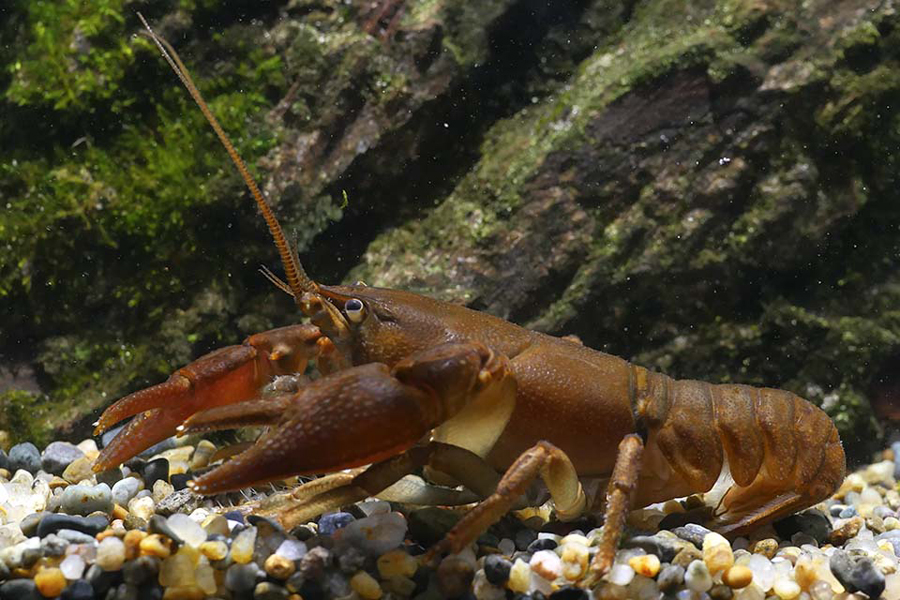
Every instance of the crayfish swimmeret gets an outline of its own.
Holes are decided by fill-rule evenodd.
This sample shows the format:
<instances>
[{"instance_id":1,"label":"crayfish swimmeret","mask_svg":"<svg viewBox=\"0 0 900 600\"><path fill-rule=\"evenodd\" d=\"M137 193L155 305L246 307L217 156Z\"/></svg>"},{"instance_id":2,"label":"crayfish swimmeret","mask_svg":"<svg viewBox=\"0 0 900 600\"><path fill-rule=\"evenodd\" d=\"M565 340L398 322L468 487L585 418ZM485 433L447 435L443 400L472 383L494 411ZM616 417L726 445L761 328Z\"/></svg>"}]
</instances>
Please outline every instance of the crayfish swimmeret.
<instances>
[{"instance_id":1,"label":"crayfish swimmeret","mask_svg":"<svg viewBox=\"0 0 900 600\"><path fill-rule=\"evenodd\" d=\"M590 566L593 581L610 567L628 509L704 491L711 508L710 526L722 533L736 535L825 499L842 481L846 462L838 433L824 412L788 391L672 379L572 341L530 331L493 316L404 291L355 285L324 286L308 278L258 187L203 100L174 49L146 28L211 124L248 185L279 249L287 281L269 277L292 297L309 322L252 335L243 344L220 349L175 372L166 382L131 394L106 409L97 425L98 433L132 414L138 416L103 450L94 467L98 472L112 467L178 431L204 430L252 424L270 426L251 448L192 481L197 493L212 494L299 475L333 473L296 489L293 505L277 515L287 526L374 495L413 504L447 504L480 500L433 551L459 551L519 502L520 497L539 476L550 493L559 520L573 519L605 500L605 525L599 551ZM259 391L276 376L302 373L311 360L323 376L293 392L263 398ZM580 477L609 481L605 498L587 498ZM433 482L401 487L404 477L423 468ZM463 486L464 493L445 486Z\"/></svg>"}]
</instances>

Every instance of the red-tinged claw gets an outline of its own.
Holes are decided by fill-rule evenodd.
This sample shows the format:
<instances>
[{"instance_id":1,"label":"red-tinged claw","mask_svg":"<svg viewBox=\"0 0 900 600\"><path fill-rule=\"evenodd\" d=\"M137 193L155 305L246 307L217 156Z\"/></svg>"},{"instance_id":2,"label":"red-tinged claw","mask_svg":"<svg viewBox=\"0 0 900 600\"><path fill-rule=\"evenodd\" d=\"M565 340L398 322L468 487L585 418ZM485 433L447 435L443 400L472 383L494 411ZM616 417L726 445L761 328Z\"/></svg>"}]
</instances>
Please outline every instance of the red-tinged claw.
<instances>
[{"instance_id":1,"label":"red-tinged claw","mask_svg":"<svg viewBox=\"0 0 900 600\"><path fill-rule=\"evenodd\" d=\"M170 403L178 403L184 401L191 390L191 384L189 380L182 376L175 374L166 381L148 388L140 390L121 399L106 409L95 425L94 435L99 435L115 424L124 419L142 412L162 407Z\"/></svg>"},{"instance_id":2,"label":"red-tinged claw","mask_svg":"<svg viewBox=\"0 0 900 600\"><path fill-rule=\"evenodd\" d=\"M94 472L100 472L114 467L154 445L170 437L187 415L183 411L173 410L154 409L144 412L136 417L106 446L102 450L93 466Z\"/></svg>"},{"instance_id":3,"label":"red-tinged claw","mask_svg":"<svg viewBox=\"0 0 900 600\"><path fill-rule=\"evenodd\" d=\"M188 418L178 429L179 434L198 433L226 429L233 429L248 426L276 425L282 417L296 393L289 393L266 398L262 398L214 408L196 413Z\"/></svg>"},{"instance_id":4,"label":"red-tinged claw","mask_svg":"<svg viewBox=\"0 0 900 600\"><path fill-rule=\"evenodd\" d=\"M195 479L190 486L194 491L204 494L214 494L287 478L296 475L330 472L377 462L406 450L419 440L435 424L430 421L432 398L421 390L402 383L392 376L384 364L369 364L340 372L313 382L294 397L279 424L261 436L255 445L221 466Z\"/></svg>"}]
</instances>

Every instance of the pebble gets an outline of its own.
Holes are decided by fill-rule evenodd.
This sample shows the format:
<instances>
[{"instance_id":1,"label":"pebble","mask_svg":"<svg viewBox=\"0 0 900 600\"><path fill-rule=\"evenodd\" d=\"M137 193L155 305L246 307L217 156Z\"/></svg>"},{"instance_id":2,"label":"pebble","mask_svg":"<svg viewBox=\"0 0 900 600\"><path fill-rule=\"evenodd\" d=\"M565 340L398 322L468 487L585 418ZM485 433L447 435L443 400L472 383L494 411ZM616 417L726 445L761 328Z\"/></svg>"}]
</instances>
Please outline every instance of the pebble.
<instances>
[{"instance_id":1,"label":"pebble","mask_svg":"<svg viewBox=\"0 0 900 600\"><path fill-rule=\"evenodd\" d=\"M77 531L68 529L60 529L55 535L71 544L91 544L95 541L94 536Z\"/></svg>"},{"instance_id":2,"label":"pebble","mask_svg":"<svg viewBox=\"0 0 900 600\"><path fill-rule=\"evenodd\" d=\"M685 571L683 567L676 565L669 564L662 567L657 580L659 589L664 592L668 592L677 588L683 583Z\"/></svg>"},{"instance_id":3,"label":"pebble","mask_svg":"<svg viewBox=\"0 0 900 600\"><path fill-rule=\"evenodd\" d=\"M79 483L85 481L90 481L94 475L92 469L92 461L86 457L80 457L67 465L61 475L61 478L71 483Z\"/></svg>"},{"instance_id":4,"label":"pebble","mask_svg":"<svg viewBox=\"0 0 900 600\"><path fill-rule=\"evenodd\" d=\"M135 477L126 477L114 483L111 489L112 498L115 503L123 506L127 506L129 502L140 490L143 484L141 480Z\"/></svg>"},{"instance_id":5,"label":"pebble","mask_svg":"<svg viewBox=\"0 0 900 600\"><path fill-rule=\"evenodd\" d=\"M563 571L563 566L561 558L554 551L548 550L542 550L535 553L528 564L533 572L547 580L552 581L561 576Z\"/></svg>"},{"instance_id":6,"label":"pebble","mask_svg":"<svg viewBox=\"0 0 900 600\"><path fill-rule=\"evenodd\" d=\"M207 531L198 523L183 513L176 513L168 517L166 522L174 537L195 548L199 548L201 544L207 540Z\"/></svg>"},{"instance_id":7,"label":"pebble","mask_svg":"<svg viewBox=\"0 0 900 600\"><path fill-rule=\"evenodd\" d=\"M440 563L437 570L436 577L437 586L443 596L450 598L456 598L466 593L469 589L474 577L474 570L470 562L460 555L452 554L445 557Z\"/></svg>"},{"instance_id":8,"label":"pebble","mask_svg":"<svg viewBox=\"0 0 900 600\"><path fill-rule=\"evenodd\" d=\"M885 587L885 577L875 566L871 558L864 556L853 556L848 552L841 550L837 550L832 555L828 564L835 578L850 592L861 591L871 598L879 598Z\"/></svg>"},{"instance_id":9,"label":"pebble","mask_svg":"<svg viewBox=\"0 0 900 600\"><path fill-rule=\"evenodd\" d=\"M7 472L10 468L9 458L7 454L4 449L0 448L0 469L7 470Z\"/></svg>"},{"instance_id":10,"label":"pebble","mask_svg":"<svg viewBox=\"0 0 900 600\"><path fill-rule=\"evenodd\" d=\"M244 564L248 563L252 560L257 534L257 527L250 526L239 532L232 542L231 549L231 557L234 562L240 564Z\"/></svg>"},{"instance_id":11,"label":"pebble","mask_svg":"<svg viewBox=\"0 0 900 600\"><path fill-rule=\"evenodd\" d=\"M267 581L259 583L254 589L253 596L253 600L287 600L290 596L288 590L276 583Z\"/></svg>"},{"instance_id":12,"label":"pebble","mask_svg":"<svg viewBox=\"0 0 900 600\"><path fill-rule=\"evenodd\" d=\"M142 473L145 487L152 490L154 484L159 480L168 481L169 475L169 461L164 458L160 458L147 462L144 466Z\"/></svg>"},{"instance_id":13,"label":"pebble","mask_svg":"<svg viewBox=\"0 0 900 600\"><path fill-rule=\"evenodd\" d=\"M62 495L60 509L64 512L71 515L88 515L94 512L103 512L108 513L112 511L113 505L111 491L107 484L103 483L94 486L86 485L73 485L66 488Z\"/></svg>"},{"instance_id":14,"label":"pebble","mask_svg":"<svg viewBox=\"0 0 900 600\"><path fill-rule=\"evenodd\" d=\"M0 584L0 600L42 600L42 596L38 591L35 581L28 579L15 579Z\"/></svg>"},{"instance_id":15,"label":"pebble","mask_svg":"<svg viewBox=\"0 0 900 600\"><path fill-rule=\"evenodd\" d=\"M67 529L81 532L93 536L97 535L109 526L109 519L101 515L97 515L86 517L55 513L42 515L36 526L35 534L39 537L45 537L62 529Z\"/></svg>"},{"instance_id":16,"label":"pebble","mask_svg":"<svg viewBox=\"0 0 900 600\"><path fill-rule=\"evenodd\" d=\"M172 553L174 549L174 543L169 539L159 534L151 534L140 540L139 545L141 554L158 557L164 559L169 557Z\"/></svg>"},{"instance_id":17,"label":"pebble","mask_svg":"<svg viewBox=\"0 0 900 600\"><path fill-rule=\"evenodd\" d=\"M33 444L28 442L17 444L10 449L8 456L8 469L13 472L22 469L32 474L36 474L41 468L41 457L38 448Z\"/></svg>"},{"instance_id":18,"label":"pebble","mask_svg":"<svg viewBox=\"0 0 900 600\"><path fill-rule=\"evenodd\" d=\"M709 591L713 584L713 580L705 563L699 560L695 560L689 565L685 571L684 581L688 588L696 592L705 592Z\"/></svg>"},{"instance_id":19,"label":"pebble","mask_svg":"<svg viewBox=\"0 0 900 600\"><path fill-rule=\"evenodd\" d=\"M94 596L94 588L86 581L81 579L72 582L62 593L60 597L61 600L93 600Z\"/></svg>"},{"instance_id":20,"label":"pebble","mask_svg":"<svg viewBox=\"0 0 900 600\"><path fill-rule=\"evenodd\" d=\"M59 567L64 576L68 580L77 580L81 578L86 568L86 564L83 558L77 554L71 554L64 559L60 564Z\"/></svg>"},{"instance_id":21,"label":"pebble","mask_svg":"<svg viewBox=\"0 0 900 600\"><path fill-rule=\"evenodd\" d=\"M707 534L708 534L712 531L698 524L689 523L683 526L674 528L672 532L680 538L690 542L695 545L698 549L702 547L703 541Z\"/></svg>"},{"instance_id":22,"label":"pebble","mask_svg":"<svg viewBox=\"0 0 900 600\"><path fill-rule=\"evenodd\" d=\"M387 552L381 555L376 562L376 567L381 578L386 579L397 576L412 577L418 569L418 561L404 550L400 549L396 549Z\"/></svg>"},{"instance_id":23,"label":"pebble","mask_svg":"<svg viewBox=\"0 0 900 600\"><path fill-rule=\"evenodd\" d=\"M407 526L405 517L397 512L391 512L374 515L353 521L335 533L334 538L337 544L345 546L354 546L368 556L377 556L395 548L401 544L406 536Z\"/></svg>"},{"instance_id":24,"label":"pebble","mask_svg":"<svg viewBox=\"0 0 900 600\"><path fill-rule=\"evenodd\" d=\"M636 574L646 577L653 578L659 573L661 564L659 558L652 554L633 557L628 561L629 566L634 570Z\"/></svg>"},{"instance_id":25,"label":"pebble","mask_svg":"<svg viewBox=\"0 0 900 600\"><path fill-rule=\"evenodd\" d=\"M378 600L383 594L381 587L375 579L365 571L358 571L350 580L350 587L364 600Z\"/></svg>"},{"instance_id":26,"label":"pebble","mask_svg":"<svg viewBox=\"0 0 900 600\"><path fill-rule=\"evenodd\" d=\"M116 537L107 537L100 542L97 549L95 564L106 571L115 571L121 569L125 559L125 545L123 541Z\"/></svg>"},{"instance_id":27,"label":"pebble","mask_svg":"<svg viewBox=\"0 0 900 600\"><path fill-rule=\"evenodd\" d=\"M607 576L608 581L614 585L627 586L633 579L635 575L634 569L628 565L619 563L620 564L614 564Z\"/></svg>"},{"instance_id":28,"label":"pebble","mask_svg":"<svg viewBox=\"0 0 900 600\"><path fill-rule=\"evenodd\" d=\"M675 536L667 537L661 533L650 536L643 535L635 536L625 541L623 545L626 548L640 548L646 552L657 556L661 562L671 562L682 548L684 542Z\"/></svg>"},{"instance_id":29,"label":"pebble","mask_svg":"<svg viewBox=\"0 0 900 600\"><path fill-rule=\"evenodd\" d=\"M714 575L723 571L731 567L734 563L734 557L730 542L718 533L710 532L703 538L702 547L703 560L710 573Z\"/></svg>"},{"instance_id":30,"label":"pebble","mask_svg":"<svg viewBox=\"0 0 900 600\"><path fill-rule=\"evenodd\" d=\"M123 565L122 572L123 581L131 585L140 586L151 581L156 581L162 562L159 558L151 556L140 556L133 560L130 560Z\"/></svg>"},{"instance_id":31,"label":"pebble","mask_svg":"<svg viewBox=\"0 0 900 600\"><path fill-rule=\"evenodd\" d=\"M272 554L265 560L264 569L269 576L282 581L288 579L295 572L296 568L294 561L277 554Z\"/></svg>"},{"instance_id":32,"label":"pebble","mask_svg":"<svg viewBox=\"0 0 900 600\"><path fill-rule=\"evenodd\" d=\"M85 454L77 447L69 442L59 441L54 441L47 446L41 454L41 467L45 472L57 475L61 475L68 465L79 458L84 458Z\"/></svg>"},{"instance_id":33,"label":"pebble","mask_svg":"<svg viewBox=\"0 0 900 600\"><path fill-rule=\"evenodd\" d=\"M351 513L344 512L327 513L321 517L318 523L320 535L333 535L339 529L343 528L355 520L355 518Z\"/></svg>"},{"instance_id":34,"label":"pebble","mask_svg":"<svg viewBox=\"0 0 900 600\"><path fill-rule=\"evenodd\" d=\"M742 565L737 565L728 569L723 573L722 578L723 583L734 589L737 589L745 587L751 583L753 576L752 570L746 566Z\"/></svg>"},{"instance_id":35,"label":"pebble","mask_svg":"<svg viewBox=\"0 0 900 600\"><path fill-rule=\"evenodd\" d=\"M254 589L258 580L264 578L265 574L256 563L249 563L245 564L233 564L225 571L224 582L225 587L233 592L248 592Z\"/></svg>"},{"instance_id":36,"label":"pebble","mask_svg":"<svg viewBox=\"0 0 900 600\"><path fill-rule=\"evenodd\" d=\"M45 568L39 570L34 578L34 582L40 594L48 598L53 598L61 594L67 584L66 579L59 568Z\"/></svg>"},{"instance_id":37,"label":"pebble","mask_svg":"<svg viewBox=\"0 0 900 600\"><path fill-rule=\"evenodd\" d=\"M496 586L504 586L510 577L510 573L513 565L511 561L498 554L492 554L485 557L483 569L488 582Z\"/></svg>"}]
</instances>

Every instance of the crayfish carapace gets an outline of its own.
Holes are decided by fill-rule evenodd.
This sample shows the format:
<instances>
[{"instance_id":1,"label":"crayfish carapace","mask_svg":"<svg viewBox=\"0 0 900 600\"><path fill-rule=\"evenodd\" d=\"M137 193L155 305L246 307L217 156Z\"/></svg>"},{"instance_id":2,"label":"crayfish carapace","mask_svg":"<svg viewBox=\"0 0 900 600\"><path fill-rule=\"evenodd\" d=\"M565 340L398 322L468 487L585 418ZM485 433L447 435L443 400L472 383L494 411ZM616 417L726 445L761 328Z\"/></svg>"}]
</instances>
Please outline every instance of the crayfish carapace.
<instances>
[{"instance_id":1,"label":"crayfish carapace","mask_svg":"<svg viewBox=\"0 0 900 600\"><path fill-rule=\"evenodd\" d=\"M286 526L380 493L414 504L480 500L436 548L458 552L513 507L536 478L544 480L560 519L571 519L605 501L605 526L601 546L591 566L591 581L609 569L628 509L704 491L714 504L711 527L735 535L826 499L842 482L846 462L838 433L824 412L788 391L675 380L569 340L531 331L493 316L404 291L355 285L326 287L309 279L260 191L207 106L175 51L147 27L150 35L212 125L247 184L278 246L287 281L268 276L292 297L309 322L252 335L243 344L218 350L175 372L166 382L132 394L109 407L98 421L98 433L130 415L139 415L101 452L94 469L108 469L178 431L202 430L251 424L270 426L251 448L192 481L196 493L211 494L304 474L334 474L301 486L279 516ZM313 361L323 376L295 392L263 398L258 392L275 376L301 372ZM452 495L447 487L423 482L417 487L393 485L421 468L469 492ZM579 478L609 480L605 498L587 498Z\"/></svg>"}]
</instances>

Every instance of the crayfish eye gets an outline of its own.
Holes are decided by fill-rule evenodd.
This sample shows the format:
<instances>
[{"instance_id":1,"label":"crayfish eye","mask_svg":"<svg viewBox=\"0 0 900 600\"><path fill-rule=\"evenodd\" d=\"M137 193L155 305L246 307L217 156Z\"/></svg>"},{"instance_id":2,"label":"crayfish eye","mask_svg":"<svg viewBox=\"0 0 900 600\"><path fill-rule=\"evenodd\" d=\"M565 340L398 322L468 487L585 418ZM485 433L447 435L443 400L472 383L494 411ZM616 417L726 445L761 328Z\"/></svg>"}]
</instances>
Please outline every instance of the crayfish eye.
<instances>
[{"instance_id":1,"label":"crayfish eye","mask_svg":"<svg viewBox=\"0 0 900 600\"><path fill-rule=\"evenodd\" d=\"M349 320L354 323L360 323L364 317L364 304L358 299L352 298L346 302L344 306L344 310Z\"/></svg>"}]
</instances>

